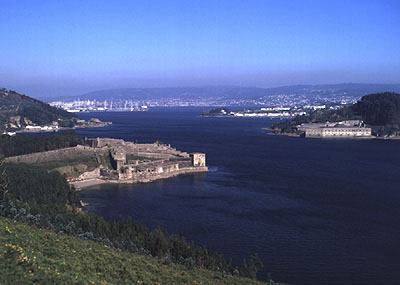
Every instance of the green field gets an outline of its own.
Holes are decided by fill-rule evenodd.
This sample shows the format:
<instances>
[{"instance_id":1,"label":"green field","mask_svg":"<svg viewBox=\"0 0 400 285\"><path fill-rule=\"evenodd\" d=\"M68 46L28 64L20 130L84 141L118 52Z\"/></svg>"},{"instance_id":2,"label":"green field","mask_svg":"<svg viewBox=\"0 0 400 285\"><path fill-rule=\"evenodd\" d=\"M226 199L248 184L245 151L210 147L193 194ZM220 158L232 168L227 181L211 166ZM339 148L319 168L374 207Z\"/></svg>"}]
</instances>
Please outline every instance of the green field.
<instances>
[{"instance_id":1,"label":"green field","mask_svg":"<svg viewBox=\"0 0 400 285\"><path fill-rule=\"evenodd\" d=\"M87 171L91 171L95 169L101 165L106 168L112 169L111 159L110 154L107 152L102 155L101 154L95 155L82 156L77 158L69 159L56 160L40 163L36 163L35 165L45 169L48 171L57 171L61 174L64 174L68 177L77 177L83 173Z\"/></svg>"},{"instance_id":2,"label":"green field","mask_svg":"<svg viewBox=\"0 0 400 285\"><path fill-rule=\"evenodd\" d=\"M86 156L72 159L58 160L40 163L36 163L35 165L43 168L49 171L57 171L61 174L64 174L68 177L76 177L83 173L87 171L91 171L101 165L97 160L95 155L92 156Z\"/></svg>"},{"instance_id":3,"label":"green field","mask_svg":"<svg viewBox=\"0 0 400 285\"><path fill-rule=\"evenodd\" d=\"M200 269L188 269L184 266L174 264L164 265L157 259L122 251L93 242L79 239L30 226L6 218L0 217L0 248L1 252L0 263L0 284L29 284L33 283L48 284L263 284L253 280Z\"/></svg>"}]
</instances>

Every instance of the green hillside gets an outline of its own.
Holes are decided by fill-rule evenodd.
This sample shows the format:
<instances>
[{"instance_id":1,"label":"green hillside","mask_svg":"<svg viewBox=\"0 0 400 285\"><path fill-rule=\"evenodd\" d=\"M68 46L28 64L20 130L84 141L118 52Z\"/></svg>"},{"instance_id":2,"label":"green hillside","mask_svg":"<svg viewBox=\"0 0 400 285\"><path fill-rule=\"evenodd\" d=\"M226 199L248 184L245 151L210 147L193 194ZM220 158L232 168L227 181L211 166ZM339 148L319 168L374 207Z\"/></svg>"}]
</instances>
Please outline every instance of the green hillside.
<instances>
[{"instance_id":1,"label":"green hillside","mask_svg":"<svg viewBox=\"0 0 400 285\"><path fill-rule=\"evenodd\" d=\"M0 284L28 284L32 283L53 284L262 284L253 280L201 269L188 269L184 266L175 264L163 265L159 260L105 246L91 241L86 241L50 231L39 229L33 226L29 226L0 216L0 248L1 252L0 263Z\"/></svg>"},{"instance_id":2,"label":"green hillside","mask_svg":"<svg viewBox=\"0 0 400 285\"><path fill-rule=\"evenodd\" d=\"M60 126L73 126L73 122L77 119L74 114L65 111L51 106L48 104L24 95L22 95L14 91L5 89L0 89L0 129L18 129L30 124L37 125L47 125L53 122L58 122Z\"/></svg>"},{"instance_id":3,"label":"green hillside","mask_svg":"<svg viewBox=\"0 0 400 285\"><path fill-rule=\"evenodd\" d=\"M68 185L64 176L55 171L49 173L44 169L27 164L17 163L19 164L8 163L0 166L0 216L33 226L39 231L48 230L80 239L93 241L100 247L106 246L117 250L121 250L127 254L138 254L145 258L152 257L154 263L162 263L173 267L180 266L184 268L196 270L210 270L219 276L223 274L233 277L239 276L244 277L256 278L257 272L263 265L257 255L251 255L239 266L234 266L221 255L188 241L182 236L170 234L160 228L150 230L146 225L133 221L132 217L122 218L118 221L112 219L106 220L102 217L82 211L78 195L76 191ZM29 241L34 241L34 238L29 238ZM42 242L40 238L35 242Z\"/></svg>"}]
</instances>

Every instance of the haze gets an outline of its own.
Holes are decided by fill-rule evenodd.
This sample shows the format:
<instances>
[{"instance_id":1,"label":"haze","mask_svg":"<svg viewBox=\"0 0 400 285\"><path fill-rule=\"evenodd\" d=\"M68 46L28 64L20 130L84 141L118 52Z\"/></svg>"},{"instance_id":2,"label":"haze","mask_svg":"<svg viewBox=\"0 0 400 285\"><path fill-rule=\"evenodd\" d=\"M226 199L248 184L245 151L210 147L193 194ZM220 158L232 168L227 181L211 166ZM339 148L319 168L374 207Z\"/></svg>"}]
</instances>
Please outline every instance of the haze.
<instances>
[{"instance_id":1,"label":"haze","mask_svg":"<svg viewBox=\"0 0 400 285\"><path fill-rule=\"evenodd\" d=\"M75 95L94 90L121 87L144 87L226 85L269 87L294 84L314 84L352 82L375 83L400 83L400 1L392 1L203 1L20 1L6 0L1 2L2 15L0 19L0 87L17 90L31 96L48 96Z\"/></svg>"}]
</instances>

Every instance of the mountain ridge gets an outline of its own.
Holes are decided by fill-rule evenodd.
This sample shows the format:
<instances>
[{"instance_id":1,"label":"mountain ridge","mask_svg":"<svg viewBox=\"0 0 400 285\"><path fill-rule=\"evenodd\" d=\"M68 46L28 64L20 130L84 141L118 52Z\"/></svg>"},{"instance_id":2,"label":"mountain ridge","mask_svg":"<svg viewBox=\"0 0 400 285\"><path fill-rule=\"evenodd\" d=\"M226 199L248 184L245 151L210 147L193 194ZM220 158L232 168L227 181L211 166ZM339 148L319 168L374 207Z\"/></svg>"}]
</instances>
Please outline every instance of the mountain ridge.
<instances>
[{"instance_id":1,"label":"mountain ridge","mask_svg":"<svg viewBox=\"0 0 400 285\"><path fill-rule=\"evenodd\" d=\"M340 84L318 84L314 85L310 84L288 85L284 86L268 88L248 86L231 86L227 85L215 86L170 87L129 88L118 88L97 90L76 96L46 97L37 97L45 101L53 101L57 98L59 100L107 100L111 99L118 100L132 100L167 99L180 99L217 98L229 100L250 99L268 97L282 94L293 95L301 95L309 97L319 94L327 95L346 94L355 98L360 98L366 94L380 92L400 92L400 84L383 84L361 83L342 83Z\"/></svg>"}]
</instances>

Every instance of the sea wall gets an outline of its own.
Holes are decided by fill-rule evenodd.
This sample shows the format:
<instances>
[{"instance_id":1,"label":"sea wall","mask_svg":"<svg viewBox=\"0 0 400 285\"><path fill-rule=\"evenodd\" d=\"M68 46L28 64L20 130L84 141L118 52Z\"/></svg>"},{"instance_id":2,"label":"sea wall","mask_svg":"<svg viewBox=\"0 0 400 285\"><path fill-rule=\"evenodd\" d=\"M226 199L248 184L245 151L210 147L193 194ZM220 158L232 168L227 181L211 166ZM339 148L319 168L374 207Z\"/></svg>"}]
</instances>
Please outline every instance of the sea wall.
<instances>
[{"instance_id":1,"label":"sea wall","mask_svg":"<svg viewBox=\"0 0 400 285\"><path fill-rule=\"evenodd\" d=\"M173 177L184 174L200 173L208 171L208 167L186 167L171 172L167 172L154 174L149 176L141 177L138 178L133 180L121 180L117 182L124 183L144 183L149 182L160 179L164 179Z\"/></svg>"},{"instance_id":2,"label":"sea wall","mask_svg":"<svg viewBox=\"0 0 400 285\"><path fill-rule=\"evenodd\" d=\"M161 179L165 179L185 174L203 173L208 171L208 167L188 167L182 168L172 172L166 172L143 176L138 176L132 179L125 179L121 180L117 178L117 176L113 177L109 176L109 179L101 175L98 178L95 174L93 177L85 176L80 175L80 178L68 181L70 184L75 186L75 188L79 190L85 187L99 184L108 183L120 183L124 184L139 183L146 183Z\"/></svg>"}]
</instances>

